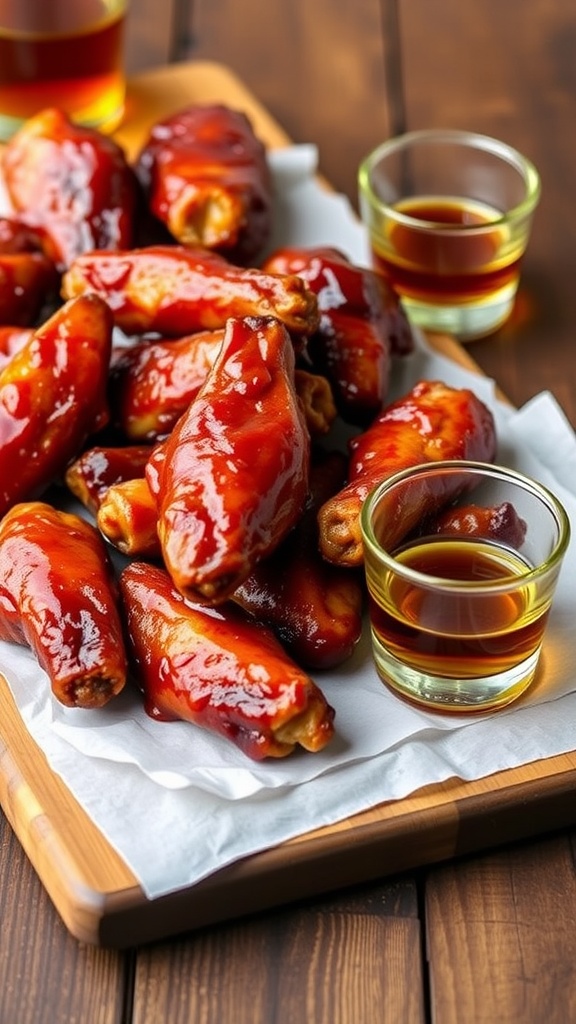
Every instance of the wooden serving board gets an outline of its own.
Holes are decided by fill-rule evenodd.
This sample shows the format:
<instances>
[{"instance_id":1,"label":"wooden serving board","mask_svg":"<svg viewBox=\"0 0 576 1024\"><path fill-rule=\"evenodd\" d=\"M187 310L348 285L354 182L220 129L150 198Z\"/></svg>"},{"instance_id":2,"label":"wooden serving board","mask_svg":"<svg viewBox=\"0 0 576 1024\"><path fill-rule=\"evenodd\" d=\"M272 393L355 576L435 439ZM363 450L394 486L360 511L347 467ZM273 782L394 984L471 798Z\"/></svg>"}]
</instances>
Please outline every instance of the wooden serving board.
<instances>
[{"instance_id":1,"label":"wooden serving board","mask_svg":"<svg viewBox=\"0 0 576 1024\"><path fill-rule=\"evenodd\" d=\"M315 894L576 823L576 751L470 782L451 781L428 787L403 800L382 804L358 815L247 858L220 871L193 887L150 901L120 856L114 851L60 779L52 771L21 720L5 680L0 675L0 804L70 933L82 941L116 947L135 945ZM126 122L116 135L132 157L150 126L160 117L191 102L223 101L247 111L257 132L271 147L285 145L291 140L229 71L216 64L177 64L139 76L130 82ZM438 350L468 368L477 369L455 340L438 335L429 340Z\"/></svg>"}]
</instances>

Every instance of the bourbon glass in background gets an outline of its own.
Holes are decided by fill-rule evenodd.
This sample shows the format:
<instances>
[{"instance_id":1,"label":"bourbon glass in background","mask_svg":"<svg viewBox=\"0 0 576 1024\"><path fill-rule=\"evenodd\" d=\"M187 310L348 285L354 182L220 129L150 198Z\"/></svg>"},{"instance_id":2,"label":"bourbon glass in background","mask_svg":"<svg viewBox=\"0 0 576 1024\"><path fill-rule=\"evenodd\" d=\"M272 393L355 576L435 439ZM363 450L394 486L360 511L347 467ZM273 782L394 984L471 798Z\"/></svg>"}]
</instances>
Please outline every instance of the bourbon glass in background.
<instances>
[{"instance_id":1,"label":"bourbon glass in background","mask_svg":"<svg viewBox=\"0 0 576 1024\"><path fill-rule=\"evenodd\" d=\"M112 131L121 121L124 109L125 85L123 43L128 0L0 0L0 140L8 140L25 120L46 107L55 106L66 112L78 123L106 132Z\"/></svg>"},{"instance_id":2,"label":"bourbon glass in background","mask_svg":"<svg viewBox=\"0 0 576 1024\"><path fill-rule=\"evenodd\" d=\"M427 709L467 713L499 708L516 699L533 681L561 564L569 542L570 528L567 512L553 494L537 482L505 467L466 461L446 461L412 467L381 483L364 502L361 518L374 659L380 677L392 690Z\"/></svg>"},{"instance_id":3,"label":"bourbon glass in background","mask_svg":"<svg viewBox=\"0 0 576 1024\"><path fill-rule=\"evenodd\" d=\"M374 262L396 290L412 323L424 329L454 334L463 342L492 333L510 317L520 276L520 262L525 251L540 192L540 178L533 164L509 145L489 137L465 131L431 129L408 133L383 143L364 160L359 169L359 201L361 216L368 230Z\"/></svg>"}]
</instances>

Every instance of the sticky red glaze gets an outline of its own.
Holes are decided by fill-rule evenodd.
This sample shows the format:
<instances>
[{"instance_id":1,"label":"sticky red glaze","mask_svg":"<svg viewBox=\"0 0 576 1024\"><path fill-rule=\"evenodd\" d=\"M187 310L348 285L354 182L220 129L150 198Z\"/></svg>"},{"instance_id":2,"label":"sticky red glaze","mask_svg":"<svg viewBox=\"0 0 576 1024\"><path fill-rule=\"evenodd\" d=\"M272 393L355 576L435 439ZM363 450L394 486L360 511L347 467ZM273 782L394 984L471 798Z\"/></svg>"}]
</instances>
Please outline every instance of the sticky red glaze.
<instances>
[{"instance_id":1,"label":"sticky red glaze","mask_svg":"<svg viewBox=\"0 0 576 1024\"><path fill-rule=\"evenodd\" d=\"M63 279L63 295L68 298L94 290L107 301L113 311L115 323L128 334L153 333L176 338L199 331L223 328L230 317L257 316L274 316L296 335L308 334L318 326L319 319L316 298L300 276L265 273L259 269L238 267L217 254L204 249L157 245L123 252L92 252L78 257Z\"/></svg>"},{"instance_id":2,"label":"sticky red glaze","mask_svg":"<svg viewBox=\"0 0 576 1024\"><path fill-rule=\"evenodd\" d=\"M386 408L367 431L354 437L350 442L349 485L365 496L374 485L392 473L418 463L446 459L476 459L482 461L492 461L496 451L496 436L494 420L491 411L473 392L465 388L453 388L439 381L420 381L407 394Z\"/></svg>"},{"instance_id":3,"label":"sticky red glaze","mask_svg":"<svg viewBox=\"0 0 576 1024\"><path fill-rule=\"evenodd\" d=\"M28 502L15 505L0 522L0 639L30 646L49 677L54 695L67 706L100 707L121 690L126 680L126 658L114 579L104 542L95 528L76 516L61 512L42 502Z\"/></svg>"},{"instance_id":4,"label":"sticky red glaze","mask_svg":"<svg viewBox=\"0 0 576 1024\"><path fill-rule=\"evenodd\" d=\"M265 262L264 269L284 274L295 273L302 277L317 297L321 319L319 329L309 341L307 350L313 365L331 381L339 412L346 421L360 425L368 424L381 409L388 391L391 354L409 352L413 345L410 327L398 299L382 276L372 271L356 266L337 250L329 248L286 248L277 251Z\"/></svg>"},{"instance_id":5,"label":"sticky red glaze","mask_svg":"<svg viewBox=\"0 0 576 1024\"><path fill-rule=\"evenodd\" d=\"M133 242L133 228L137 194L136 178L121 148L110 138L94 130L74 124L61 110L49 108L29 119L7 144L1 161L7 190L16 213L32 227L40 229L47 237L46 252L61 270L66 267L81 253L93 249L127 249Z\"/></svg>"},{"instance_id":6,"label":"sticky red glaze","mask_svg":"<svg viewBox=\"0 0 576 1024\"><path fill-rule=\"evenodd\" d=\"M302 512L308 491L310 439L294 386L294 351L286 330L274 319L250 318L229 321L220 353L200 393L163 444L156 448L146 475L159 507L158 530L167 567L177 587L193 599L215 602L228 597L250 571L257 560L274 549Z\"/></svg>"},{"instance_id":7,"label":"sticky red glaze","mask_svg":"<svg viewBox=\"0 0 576 1024\"><path fill-rule=\"evenodd\" d=\"M36 252L0 253L0 324L26 327L34 324L42 308L58 294L59 276L52 261L42 254Z\"/></svg>"},{"instance_id":8,"label":"sticky red glaze","mask_svg":"<svg viewBox=\"0 0 576 1024\"><path fill-rule=\"evenodd\" d=\"M278 729L313 706L316 710L313 720L302 737L307 749L320 750L333 735L333 712L314 683L286 654L271 632L257 625L234 606L227 604L216 610L187 603L173 586L167 573L158 567L132 561L123 571L120 580L130 645L137 667L137 677L143 690L147 712L153 717L165 720L183 719L224 736L254 759L288 754L294 746L274 736Z\"/></svg>"},{"instance_id":9,"label":"sticky red glaze","mask_svg":"<svg viewBox=\"0 0 576 1024\"><path fill-rule=\"evenodd\" d=\"M346 470L346 457L338 452L317 454L311 469L310 498L305 511L292 531L270 557L259 562L248 578L233 595L233 599L260 621L271 627L294 659L306 668L324 670L339 665L350 656L361 635L364 593L361 578L354 572L331 565L322 558L318 549L317 511L321 504L343 486Z\"/></svg>"},{"instance_id":10,"label":"sticky red glaze","mask_svg":"<svg viewBox=\"0 0 576 1024\"><path fill-rule=\"evenodd\" d=\"M221 347L224 330L199 332L183 338L136 343L118 351L113 356L110 378L109 397L113 422L127 438L133 441L153 442L166 437L203 385Z\"/></svg>"},{"instance_id":11,"label":"sticky red glaze","mask_svg":"<svg viewBox=\"0 0 576 1024\"><path fill-rule=\"evenodd\" d=\"M111 347L112 322L110 312L102 300L93 294L67 303L31 336L0 372L0 516L15 502L35 497L63 472L68 462L79 453L88 435L105 424L107 417L106 389Z\"/></svg>"},{"instance_id":12,"label":"sticky red glaze","mask_svg":"<svg viewBox=\"0 0 576 1024\"><path fill-rule=\"evenodd\" d=\"M92 512L96 512L106 491L113 485L125 481L144 476L145 467L151 453L151 446L146 445L140 446L134 445L114 448L101 446L89 448L69 465L65 474L65 482L72 493Z\"/></svg>"},{"instance_id":13,"label":"sticky red glaze","mask_svg":"<svg viewBox=\"0 0 576 1024\"><path fill-rule=\"evenodd\" d=\"M363 551L360 524L360 512L363 501L376 485L396 472L417 464L445 459L471 459L492 462L496 452L496 431L493 415L486 405L470 390L454 388L439 381L420 381L405 395L387 407L364 433L359 434L350 441L349 483L319 509L320 545L324 557L333 563L355 566L362 565ZM439 507L441 503L437 494L429 509L422 507L422 515Z\"/></svg>"},{"instance_id":14,"label":"sticky red glaze","mask_svg":"<svg viewBox=\"0 0 576 1024\"><path fill-rule=\"evenodd\" d=\"M246 115L219 104L189 106L155 125L137 160L136 169L153 213L171 232L178 241L188 245L203 245L243 264L255 259L267 240L271 225L271 181L264 145L256 136Z\"/></svg>"}]
</instances>

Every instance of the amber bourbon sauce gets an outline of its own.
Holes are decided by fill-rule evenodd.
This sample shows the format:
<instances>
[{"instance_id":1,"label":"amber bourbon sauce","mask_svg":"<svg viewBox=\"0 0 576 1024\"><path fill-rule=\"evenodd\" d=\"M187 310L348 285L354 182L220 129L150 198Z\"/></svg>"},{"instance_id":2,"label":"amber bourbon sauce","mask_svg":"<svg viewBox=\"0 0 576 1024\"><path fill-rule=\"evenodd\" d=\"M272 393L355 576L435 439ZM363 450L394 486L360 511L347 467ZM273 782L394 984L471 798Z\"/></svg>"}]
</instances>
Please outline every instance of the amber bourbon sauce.
<instances>
[{"instance_id":1,"label":"amber bourbon sauce","mask_svg":"<svg viewBox=\"0 0 576 1024\"><path fill-rule=\"evenodd\" d=\"M508 232L505 225L497 221L502 217L498 210L483 204L455 198L418 197L403 200L394 207L396 211L418 221L418 225L389 220L380 246L374 251L375 263L400 293L416 300L464 302L499 292L518 277L521 251L508 246ZM480 229L461 232L462 226Z\"/></svg>"},{"instance_id":2,"label":"amber bourbon sauce","mask_svg":"<svg viewBox=\"0 0 576 1024\"><path fill-rule=\"evenodd\" d=\"M18 14L15 30L6 30L4 10L10 11L13 5L12 0L0 0L0 119L7 123L21 121L49 106L57 106L82 123L106 130L116 127L122 115L124 98L123 49L124 7L118 3L119 13L110 15L101 0L75 0L65 5L70 14L68 19L58 12L58 0L47 0L44 20L49 32L29 30L25 5Z\"/></svg>"},{"instance_id":3,"label":"amber bourbon sauce","mask_svg":"<svg viewBox=\"0 0 576 1024\"><path fill-rule=\"evenodd\" d=\"M521 663L538 649L544 631L547 611L535 609L533 588L518 581L518 587L510 591L467 594L465 590L444 591L441 598L433 588L423 587L396 574L382 584L380 603L371 598L371 621L376 634L389 652L406 664L420 671L452 678L476 678L506 671ZM394 555L397 560L420 573L448 580L497 582L519 576L526 572L527 566L515 553L497 544L469 539L447 540L442 539L419 542Z\"/></svg>"}]
</instances>

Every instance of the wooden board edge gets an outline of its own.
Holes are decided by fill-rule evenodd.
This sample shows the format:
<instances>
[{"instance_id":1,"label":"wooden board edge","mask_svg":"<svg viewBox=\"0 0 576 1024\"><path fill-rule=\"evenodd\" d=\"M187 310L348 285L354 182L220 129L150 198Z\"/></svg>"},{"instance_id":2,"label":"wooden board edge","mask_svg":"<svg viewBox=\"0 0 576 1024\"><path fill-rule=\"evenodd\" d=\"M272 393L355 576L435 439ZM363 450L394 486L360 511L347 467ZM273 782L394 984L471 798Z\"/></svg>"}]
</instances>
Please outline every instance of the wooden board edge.
<instances>
[{"instance_id":1,"label":"wooden board edge","mask_svg":"<svg viewBox=\"0 0 576 1024\"><path fill-rule=\"evenodd\" d=\"M466 783L455 783L455 788L465 795L437 806L426 805L425 790L395 805L403 810L391 819L371 820L367 813L341 824L349 828L348 844L342 842L342 832L324 829L251 856L220 870L195 886L155 899L154 911L122 893L108 903L108 913L101 926L101 942L108 947L126 948L258 913L361 884L426 867L469 854L495 849L504 844L576 824L574 793L576 760L568 770L560 757L556 776L540 776L528 782L515 770L499 775L513 777L496 792L466 793ZM419 804L419 812L412 811L413 803Z\"/></svg>"},{"instance_id":2,"label":"wooden board edge","mask_svg":"<svg viewBox=\"0 0 576 1024\"><path fill-rule=\"evenodd\" d=\"M119 855L111 846L59 776L49 768L44 755L29 732L16 706L4 676L0 672L0 695L2 710L0 725L0 806L60 916L71 934L82 941L98 945L101 921L106 913L108 900L117 892L129 893L132 901L144 899L144 895L138 881Z\"/></svg>"}]
</instances>

